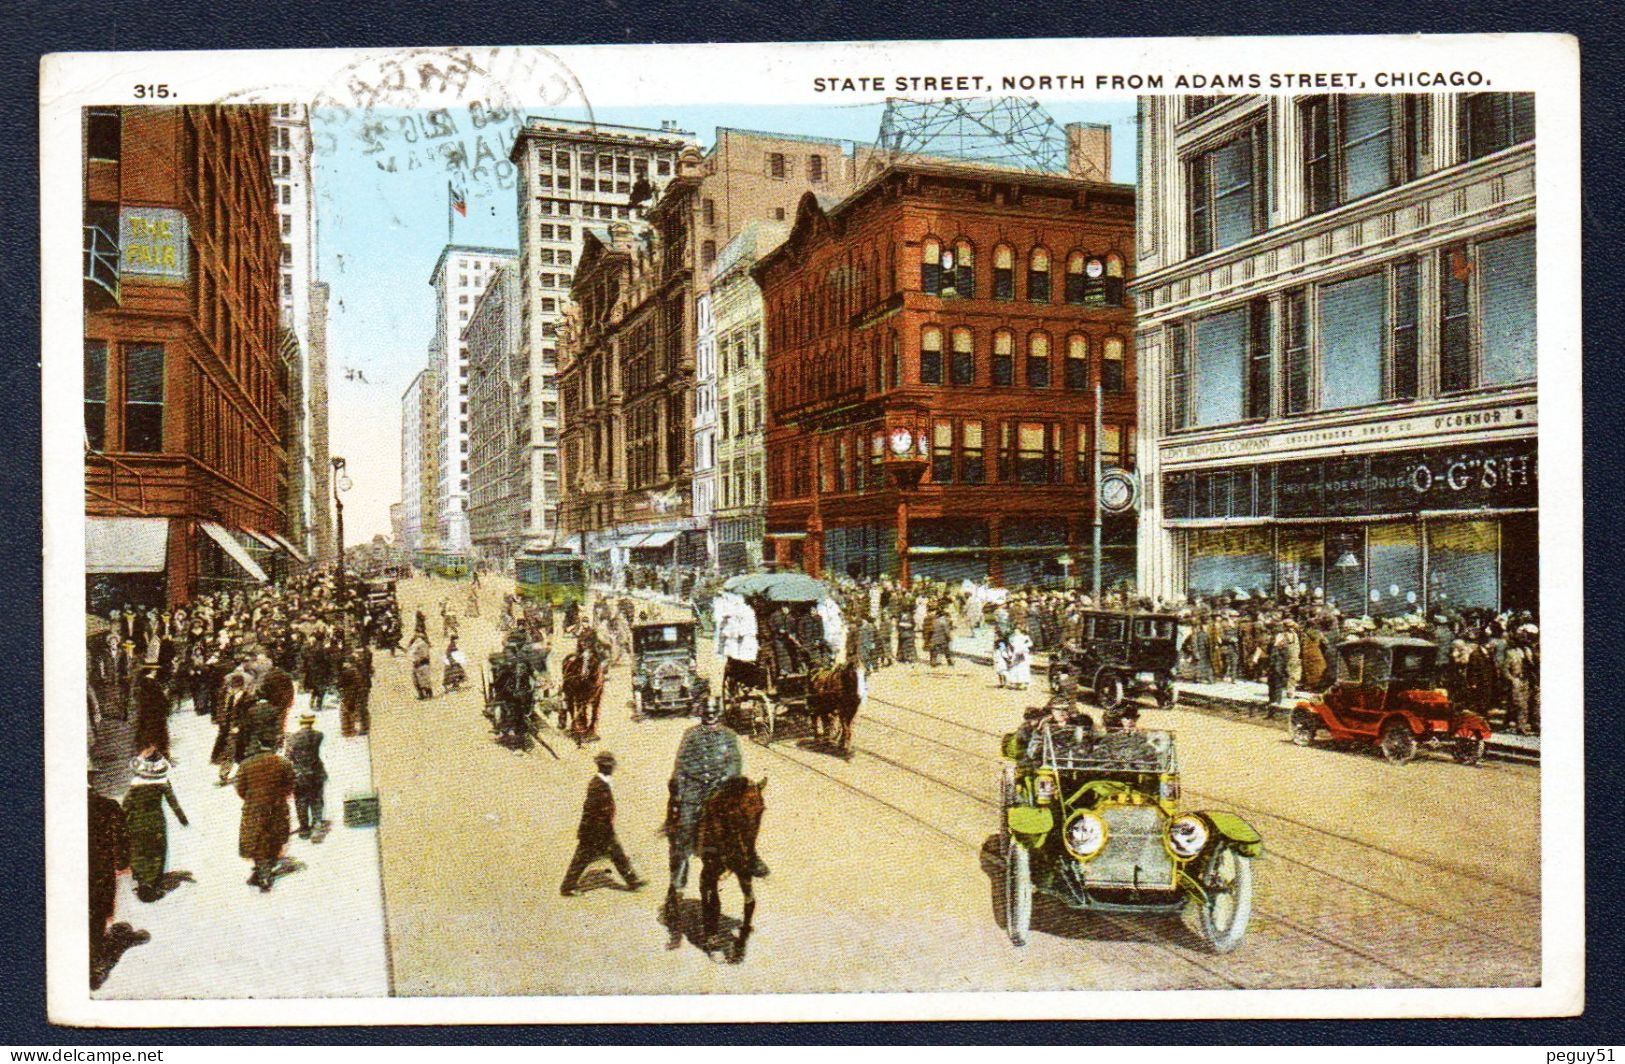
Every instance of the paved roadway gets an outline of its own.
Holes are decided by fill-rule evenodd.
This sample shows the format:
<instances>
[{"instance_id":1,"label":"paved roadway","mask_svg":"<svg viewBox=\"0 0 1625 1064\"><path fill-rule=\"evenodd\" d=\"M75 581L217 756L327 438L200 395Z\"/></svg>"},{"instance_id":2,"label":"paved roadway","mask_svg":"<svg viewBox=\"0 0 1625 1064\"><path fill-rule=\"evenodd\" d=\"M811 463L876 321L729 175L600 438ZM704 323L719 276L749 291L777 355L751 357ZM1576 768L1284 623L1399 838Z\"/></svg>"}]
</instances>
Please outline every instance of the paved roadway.
<instances>
[{"instance_id":1,"label":"paved roadway","mask_svg":"<svg viewBox=\"0 0 1625 1064\"><path fill-rule=\"evenodd\" d=\"M409 995L908 990L1531 986L1539 980L1538 768L1506 763L1469 768L1429 755L1400 768L1363 753L1292 746L1282 731L1206 714L1145 710L1142 725L1178 729L1186 806L1238 811L1262 830L1268 856L1255 866L1255 911L1247 939L1232 955L1215 956L1197 939L1193 919L1082 916L1039 897L1030 945L1015 949L1000 927L1002 863L988 847L997 829L998 740L1042 694L998 690L985 666L894 666L873 676L849 762L781 740L770 747L744 742L746 773L769 779L760 848L774 875L758 886L757 929L742 965L713 962L689 937L672 948L657 915L666 884L664 839L658 835L673 756L688 719L630 721L627 666L612 669L603 702L602 744L583 748L550 733L559 761L541 750L517 756L491 741L476 691L415 702L404 658L380 657L374 702L373 767L383 806L381 843L394 992ZM630 894L601 871L578 898L557 893L597 749L618 754L619 836L651 887ZM467 585L419 578L400 584L405 621L421 603L441 650L437 601L464 602ZM462 620L462 646L477 663L500 642L492 618L506 584L487 581L482 618ZM731 879L722 884L724 915L739 916L741 897ZM688 917L697 925L697 885L690 882Z\"/></svg>"}]
</instances>

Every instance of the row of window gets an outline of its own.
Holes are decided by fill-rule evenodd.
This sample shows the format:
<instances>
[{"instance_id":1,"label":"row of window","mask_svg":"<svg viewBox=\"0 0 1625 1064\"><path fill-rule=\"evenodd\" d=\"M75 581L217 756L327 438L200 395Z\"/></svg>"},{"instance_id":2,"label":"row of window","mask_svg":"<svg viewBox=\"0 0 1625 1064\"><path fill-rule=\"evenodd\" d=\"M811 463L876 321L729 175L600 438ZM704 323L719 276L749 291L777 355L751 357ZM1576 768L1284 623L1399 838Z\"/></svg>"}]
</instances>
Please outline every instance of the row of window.
<instances>
[{"instance_id":1,"label":"row of window","mask_svg":"<svg viewBox=\"0 0 1625 1064\"><path fill-rule=\"evenodd\" d=\"M1049 388L1055 385L1052 369L1052 339L1048 332L1034 331L1028 334L1018 382L1015 333L1008 329L995 329L984 369L980 369L973 329L955 326L947 331L948 344L945 367L944 328L935 325L922 328L920 336L919 384L1018 386L1032 388ZM1090 339L1079 332L1066 336L1061 386L1069 390L1088 390L1090 386ZM1111 335L1100 342L1099 373L1103 390L1116 393L1127 389L1124 339ZM880 384L876 365L876 388Z\"/></svg>"},{"instance_id":2,"label":"row of window","mask_svg":"<svg viewBox=\"0 0 1625 1064\"><path fill-rule=\"evenodd\" d=\"M649 163L647 158L616 154L583 152L580 157L580 170L587 172L613 173L623 175L647 176ZM538 146L536 158L539 168L569 171L574 168L573 154L567 149L561 148L556 150ZM671 171L670 159L656 159L656 172L660 175L669 175Z\"/></svg>"},{"instance_id":3,"label":"row of window","mask_svg":"<svg viewBox=\"0 0 1625 1064\"><path fill-rule=\"evenodd\" d=\"M570 190L573 186L581 191L609 193L630 194L631 188L631 181L621 180L582 178L573 180L567 176L554 177L548 174L539 174L538 179L538 186L544 189Z\"/></svg>"},{"instance_id":4,"label":"row of window","mask_svg":"<svg viewBox=\"0 0 1625 1064\"><path fill-rule=\"evenodd\" d=\"M1062 300L1069 304L1118 308L1125 304L1125 259L1115 251L1099 257L1077 249L1067 253ZM947 298L976 299L978 293L975 246L963 238L949 243L929 236L921 242L920 288L922 292ZM1029 302L1052 303L1054 291L1051 281L1051 256L1048 249L1040 246L1027 251L1021 297ZM993 248L991 272L991 297L1000 301L1017 299L1017 254L1010 245L1001 243Z\"/></svg>"},{"instance_id":5,"label":"row of window","mask_svg":"<svg viewBox=\"0 0 1625 1064\"><path fill-rule=\"evenodd\" d=\"M787 179L792 168L790 157L781 152L766 153L765 168L767 176L777 179ZM806 180L813 185L827 181L827 169L826 160L823 155L814 153L807 156L805 168Z\"/></svg>"},{"instance_id":6,"label":"row of window","mask_svg":"<svg viewBox=\"0 0 1625 1064\"><path fill-rule=\"evenodd\" d=\"M997 484L1035 486L1093 483L1097 447L1101 468L1134 466L1134 429L1132 425L1104 425L1092 448L1090 426L1052 421L986 421L980 418L936 419L931 425L929 483L974 485ZM884 490L889 486L885 471L886 438L884 432L861 428L794 443L771 457L771 488L775 498L796 499L811 497L815 484L819 493L834 495Z\"/></svg>"},{"instance_id":7,"label":"row of window","mask_svg":"<svg viewBox=\"0 0 1625 1064\"><path fill-rule=\"evenodd\" d=\"M719 470L718 481L720 487L719 507L726 508L758 505L763 501L763 471L761 454L723 462Z\"/></svg>"},{"instance_id":8,"label":"row of window","mask_svg":"<svg viewBox=\"0 0 1625 1064\"><path fill-rule=\"evenodd\" d=\"M1296 148L1307 213L1316 214L1415 179L1437 167L1440 154L1430 140L1431 111L1436 101L1424 94L1315 96L1298 102L1300 138ZM1188 256L1195 257L1241 242L1268 229L1270 204L1267 120L1255 118L1236 130L1227 140L1186 157ZM1534 138L1534 96L1528 93L1471 93L1457 97L1456 156L1463 161L1474 160Z\"/></svg>"},{"instance_id":9,"label":"row of window","mask_svg":"<svg viewBox=\"0 0 1625 1064\"><path fill-rule=\"evenodd\" d=\"M1528 230L1395 261L1361 275L1291 290L1275 302L1264 299L1173 326L1171 331L1165 401L1168 425L1176 430L1355 407L1534 381L1536 367L1535 233ZM1431 366L1422 363L1424 329L1433 338ZM1423 303L1423 274L1431 275L1433 299ZM1284 318L1275 330L1274 315Z\"/></svg>"},{"instance_id":10,"label":"row of window","mask_svg":"<svg viewBox=\"0 0 1625 1064\"><path fill-rule=\"evenodd\" d=\"M613 219L629 219L631 215L628 206L563 200L542 199L538 201L538 210L540 214L567 217L574 215L586 218Z\"/></svg>"}]
</instances>

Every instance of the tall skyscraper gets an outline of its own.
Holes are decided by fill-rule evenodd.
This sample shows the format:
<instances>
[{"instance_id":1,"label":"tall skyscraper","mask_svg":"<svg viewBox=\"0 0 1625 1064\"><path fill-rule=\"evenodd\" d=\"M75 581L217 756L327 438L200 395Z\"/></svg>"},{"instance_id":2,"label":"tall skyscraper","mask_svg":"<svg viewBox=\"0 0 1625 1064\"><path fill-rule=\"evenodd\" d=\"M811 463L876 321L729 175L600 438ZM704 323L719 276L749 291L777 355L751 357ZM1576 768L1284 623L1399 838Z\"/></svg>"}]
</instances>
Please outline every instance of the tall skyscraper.
<instances>
[{"instance_id":1,"label":"tall skyscraper","mask_svg":"<svg viewBox=\"0 0 1625 1064\"><path fill-rule=\"evenodd\" d=\"M433 443L436 506L433 513L438 549L448 552L468 552L472 544L468 522L469 468L469 352L462 336L478 299L500 267L511 265L516 259L512 249L447 244L436 263L429 282L436 292L436 327L429 353L431 372L426 379L425 397L436 413ZM429 439L422 444L426 455L431 449Z\"/></svg>"}]
</instances>

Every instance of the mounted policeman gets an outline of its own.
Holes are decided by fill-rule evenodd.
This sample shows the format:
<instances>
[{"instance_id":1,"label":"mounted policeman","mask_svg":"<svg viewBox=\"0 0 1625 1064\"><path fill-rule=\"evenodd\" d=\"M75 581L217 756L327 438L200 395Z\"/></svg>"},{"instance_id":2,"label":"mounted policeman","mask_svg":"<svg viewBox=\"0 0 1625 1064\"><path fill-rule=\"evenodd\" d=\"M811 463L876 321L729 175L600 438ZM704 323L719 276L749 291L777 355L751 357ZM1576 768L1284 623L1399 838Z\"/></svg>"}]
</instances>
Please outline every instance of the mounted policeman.
<instances>
[{"instance_id":1,"label":"mounted policeman","mask_svg":"<svg viewBox=\"0 0 1625 1064\"><path fill-rule=\"evenodd\" d=\"M696 852L699 823L707 800L724 781L742 775L742 760L738 736L721 722L721 703L714 699L706 702L701 712L701 722L687 729L680 743L670 781L667 816L664 830L668 837L670 883L662 916L669 925L675 924L679 902L687 883L690 861ZM752 875L765 878L769 870L760 857L755 856Z\"/></svg>"}]
</instances>

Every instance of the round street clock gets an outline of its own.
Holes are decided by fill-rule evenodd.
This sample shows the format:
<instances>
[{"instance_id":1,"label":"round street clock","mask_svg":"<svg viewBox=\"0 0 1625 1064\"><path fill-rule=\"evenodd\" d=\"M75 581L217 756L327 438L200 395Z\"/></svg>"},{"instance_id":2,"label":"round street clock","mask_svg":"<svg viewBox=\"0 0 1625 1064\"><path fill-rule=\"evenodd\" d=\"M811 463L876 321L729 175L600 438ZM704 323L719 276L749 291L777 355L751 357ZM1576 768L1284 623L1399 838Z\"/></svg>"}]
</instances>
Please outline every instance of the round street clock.
<instances>
[{"instance_id":1,"label":"round street clock","mask_svg":"<svg viewBox=\"0 0 1625 1064\"><path fill-rule=\"evenodd\" d=\"M1104 266L1100 259L1090 259L1086 264L1086 275L1091 279L1099 279L1104 273Z\"/></svg>"},{"instance_id":2,"label":"round street clock","mask_svg":"<svg viewBox=\"0 0 1625 1064\"><path fill-rule=\"evenodd\" d=\"M1132 508L1137 502L1137 483L1132 473L1121 469L1110 469L1102 473L1099 491L1101 508L1113 514L1124 512Z\"/></svg>"},{"instance_id":3,"label":"round street clock","mask_svg":"<svg viewBox=\"0 0 1625 1064\"><path fill-rule=\"evenodd\" d=\"M892 452L896 455L901 456L907 455L913 446L914 441L913 436L909 429L905 427L896 427L891 430L889 439Z\"/></svg>"}]
</instances>

